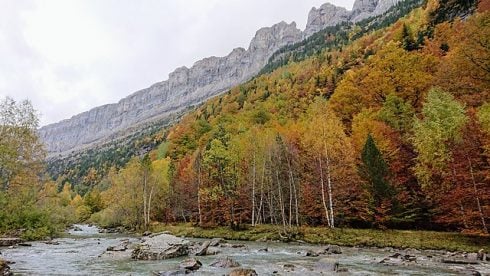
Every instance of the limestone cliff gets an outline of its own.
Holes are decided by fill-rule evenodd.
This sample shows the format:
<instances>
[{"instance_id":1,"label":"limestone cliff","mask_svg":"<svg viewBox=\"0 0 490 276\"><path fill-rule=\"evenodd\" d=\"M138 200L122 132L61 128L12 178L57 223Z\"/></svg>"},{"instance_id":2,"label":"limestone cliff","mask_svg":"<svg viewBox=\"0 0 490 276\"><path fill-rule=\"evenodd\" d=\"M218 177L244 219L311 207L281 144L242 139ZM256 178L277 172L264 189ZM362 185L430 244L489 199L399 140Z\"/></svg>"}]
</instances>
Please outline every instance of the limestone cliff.
<instances>
[{"instance_id":1,"label":"limestone cliff","mask_svg":"<svg viewBox=\"0 0 490 276\"><path fill-rule=\"evenodd\" d=\"M181 67L169 74L168 80L157 83L148 88L136 92L124 98L117 103L97 107L66 120L43 127L39 131L40 137L45 144L50 157L67 154L94 145L103 143L133 131L137 131L138 127L150 122L164 119L188 107L199 103L249 79L258 73L266 64L270 56L282 47L286 45L295 43L329 26L333 26L342 22L356 22L365 18L383 13L401 0L356 0L352 11L327 3L318 8L314 8L310 11L306 28L304 32L298 30L294 22L289 24L283 22L258 30L247 49L237 48L225 57L209 57L196 62L191 68Z\"/></svg>"}]
</instances>

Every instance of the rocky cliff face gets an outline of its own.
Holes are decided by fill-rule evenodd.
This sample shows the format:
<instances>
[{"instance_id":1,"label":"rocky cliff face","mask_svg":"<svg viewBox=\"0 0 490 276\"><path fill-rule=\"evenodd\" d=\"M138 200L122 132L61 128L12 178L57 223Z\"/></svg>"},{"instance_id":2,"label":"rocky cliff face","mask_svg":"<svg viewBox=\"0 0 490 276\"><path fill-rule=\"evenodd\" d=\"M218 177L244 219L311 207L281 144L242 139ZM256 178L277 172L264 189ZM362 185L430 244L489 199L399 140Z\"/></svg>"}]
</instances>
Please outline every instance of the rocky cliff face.
<instances>
[{"instance_id":1,"label":"rocky cliff face","mask_svg":"<svg viewBox=\"0 0 490 276\"><path fill-rule=\"evenodd\" d=\"M240 48L236 48L228 55L224 57L211 57L198 61L190 68L182 67L169 74L168 80L157 83L148 88L136 92L114 104L100 106L63 121L43 127L39 131L40 137L46 146L50 157L62 155L108 141L120 135L126 134L129 130L135 131L139 125L163 119L184 109L189 106L197 104L249 79L259 72L265 65L269 57L283 46L294 43L328 26L332 26L342 22L350 21L354 22L364 18L382 13L401 0L357 0L352 11L326 3L317 9L313 8L308 17L308 22L304 32L299 30L294 22L290 24L282 22L272 26L260 29L252 40L247 50Z\"/></svg>"},{"instance_id":2,"label":"rocky cliff face","mask_svg":"<svg viewBox=\"0 0 490 276\"><path fill-rule=\"evenodd\" d=\"M234 49L230 54L224 57L209 57L195 63L191 68L181 67L170 74L168 80L155 84L148 88L138 91L114 104L101 106L75 116L70 119L46 126L39 130L40 137L47 147L50 156L61 155L101 142L106 138L111 137L128 129L149 121L161 119L171 114L179 111L191 105L197 104L231 87L247 80L257 73L265 64L270 56L281 47L301 39L302 33L294 23L289 24L282 22L271 27L259 29L251 42L248 50L241 48Z\"/></svg>"}]
</instances>

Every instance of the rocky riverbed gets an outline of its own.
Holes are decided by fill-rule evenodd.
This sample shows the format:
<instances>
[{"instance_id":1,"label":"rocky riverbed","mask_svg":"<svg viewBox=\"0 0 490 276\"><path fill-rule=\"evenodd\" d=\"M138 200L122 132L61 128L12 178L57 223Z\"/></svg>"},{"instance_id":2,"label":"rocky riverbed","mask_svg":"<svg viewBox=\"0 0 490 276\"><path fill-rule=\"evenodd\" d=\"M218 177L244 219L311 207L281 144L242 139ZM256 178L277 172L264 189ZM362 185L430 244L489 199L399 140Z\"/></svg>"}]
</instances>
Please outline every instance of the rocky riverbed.
<instances>
[{"instance_id":1,"label":"rocky riverbed","mask_svg":"<svg viewBox=\"0 0 490 276\"><path fill-rule=\"evenodd\" d=\"M2 262L16 275L176 275L190 273L197 275L323 275L328 274L351 275L370 275L387 274L410 275L490 275L490 264L484 252L458 253L439 251L407 249L403 250L388 248L363 248L341 247L333 245L318 246L298 243L225 241L220 239L207 240L179 238L165 233L148 234L144 237L130 236L114 233L100 233L96 226L78 225L62 238L47 242L34 242L27 246L16 246L0 247L0 259L7 260Z\"/></svg>"}]
</instances>

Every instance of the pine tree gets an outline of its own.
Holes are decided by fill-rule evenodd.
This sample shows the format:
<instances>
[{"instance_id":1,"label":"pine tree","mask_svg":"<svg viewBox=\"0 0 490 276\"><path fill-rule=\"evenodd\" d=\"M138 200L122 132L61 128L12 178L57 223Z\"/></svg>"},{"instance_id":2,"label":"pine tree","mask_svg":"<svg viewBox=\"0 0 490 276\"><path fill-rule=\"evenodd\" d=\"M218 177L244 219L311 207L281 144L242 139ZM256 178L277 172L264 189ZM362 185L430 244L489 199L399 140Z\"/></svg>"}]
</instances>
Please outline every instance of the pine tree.
<instances>
[{"instance_id":1,"label":"pine tree","mask_svg":"<svg viewBox=\"0 0 490 276\"><path fill-rule=\"evenodd\" d=\"M365 143L361 156L362 163L359 169L360 176L366 181L366 188L371 198L370 197L371 206L374 217L375 224L383 227L385 221L388 219L387 214L391 209L394 192L388 181L389 173L389 169L371 134L369 134Z\"/></svg>"}]
</instances>

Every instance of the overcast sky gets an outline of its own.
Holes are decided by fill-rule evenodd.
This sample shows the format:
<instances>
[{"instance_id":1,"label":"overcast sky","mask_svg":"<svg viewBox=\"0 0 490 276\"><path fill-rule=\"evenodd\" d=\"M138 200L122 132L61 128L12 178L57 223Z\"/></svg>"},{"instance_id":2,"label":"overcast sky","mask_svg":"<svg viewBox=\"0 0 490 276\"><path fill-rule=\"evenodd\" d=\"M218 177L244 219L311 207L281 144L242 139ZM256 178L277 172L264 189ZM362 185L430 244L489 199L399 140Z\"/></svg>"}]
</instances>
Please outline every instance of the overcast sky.
<instances>
[{"instance_id":1,"label":"overcast sky","mask_svg":"<svg viewBox=\"0 0 490 276\"><path fill-rule=\"evenodd\" d=\"M247 48L251 39L259 28L272 25L283 20L287 22L295 21L300 29L304 29L309 11L313 6L318 7L327 0L122 0L0 0L0 98L10 96L17 100L29 98L40 113L42 125L59 121L99 105L116 102L131 93L168 78L168 74L178 67L184 65L190 67L196 61L208 56L225 56L235 47ZM329 0L330 2L351 10L354 0Z\"/></svg>"}]
</instances>

